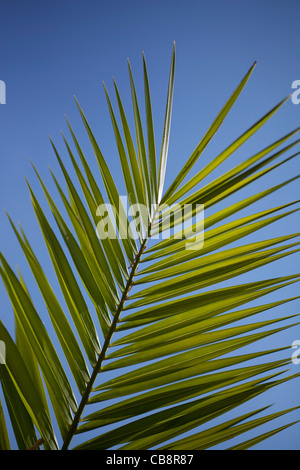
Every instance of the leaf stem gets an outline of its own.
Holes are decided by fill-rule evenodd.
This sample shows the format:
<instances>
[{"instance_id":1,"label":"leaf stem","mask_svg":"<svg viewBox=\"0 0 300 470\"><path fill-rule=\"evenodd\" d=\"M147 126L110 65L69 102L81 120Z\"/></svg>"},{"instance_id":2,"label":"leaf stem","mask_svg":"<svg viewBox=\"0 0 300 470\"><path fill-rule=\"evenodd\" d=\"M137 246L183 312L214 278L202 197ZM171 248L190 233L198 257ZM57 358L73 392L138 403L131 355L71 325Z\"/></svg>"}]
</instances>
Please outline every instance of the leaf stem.
<instances>
[{"instance_id":1,"label":"leaf stem","mask_svg":"<svg viewBox=\"0 0 300 470\"><path fill-rule=\"evenodd\" d=\"M88 401L95 380L98 374L99 373L113 334L115 331L119 318L124 306L124 302L126 301L128 293L133 284L133 279L142 254L146 246L150 231L150 225L149 223L148 233L141 245L140 249L133 262L131 271L116 312L113 318L112 323L95 366L89 381L83 394L79 405L74 417L73 421L65 438L61 450L67 450L75 433L83 411Z\"/></svg>"}]
</instances>

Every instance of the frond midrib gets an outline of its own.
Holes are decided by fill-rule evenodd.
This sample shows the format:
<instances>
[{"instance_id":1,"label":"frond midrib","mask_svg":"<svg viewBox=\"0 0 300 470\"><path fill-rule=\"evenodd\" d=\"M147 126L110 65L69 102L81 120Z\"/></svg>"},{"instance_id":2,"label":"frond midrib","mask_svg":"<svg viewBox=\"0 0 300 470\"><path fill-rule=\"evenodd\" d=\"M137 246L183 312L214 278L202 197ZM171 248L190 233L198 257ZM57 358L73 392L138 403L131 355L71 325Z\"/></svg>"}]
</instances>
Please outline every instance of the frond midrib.
<instances>
[{"instance_id":1,"label":"frond midrib","mask_svg":"<svg viewBox=\"0 0 300 470\"><path fill-rule=\"evenodd\" d=\"M131 265L131 269L129 277L127 281L111 325L108 332L101 350L98 356L97 362L93 370L89 381L83 394L77 410L74 416L72 424L71 424L67 435L64 440L61 450L67 450L73 437L76 432L80 419L85 407L86 406L96 378L100 371L113 335L116 330L117 324L124 307L124 303L126 302L128 294L134 283L133 279L141 259L142 254L146 247L146 245L151 229L151 222L148 228L147 234L143 241L137 254Z\"/></svg>"}]
</instances>

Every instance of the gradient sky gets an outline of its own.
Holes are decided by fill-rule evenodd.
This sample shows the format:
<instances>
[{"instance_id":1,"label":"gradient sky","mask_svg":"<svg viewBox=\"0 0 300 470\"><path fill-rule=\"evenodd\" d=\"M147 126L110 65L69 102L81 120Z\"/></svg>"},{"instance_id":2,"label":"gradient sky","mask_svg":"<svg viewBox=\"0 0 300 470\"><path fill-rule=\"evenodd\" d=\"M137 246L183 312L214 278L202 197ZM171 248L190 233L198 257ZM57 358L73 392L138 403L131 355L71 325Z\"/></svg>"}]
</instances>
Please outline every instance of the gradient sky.
<instances>
[{"instance_id":1,"label":"gradient sky","mask_svg":"<svg viewBox=\"0 0 300 470\"><path fill-rule=\"evenodd\" d=\"M224 103L255 60L257 65L244 91L203 158L214 156L292 91L292 81L300 79L299 30L300 5L298 0L205 1L179 0L124 1L80 0L40 1L0 0L0 79L6 83L6 105L0 105L0 248L12 266L19 266L26 279L27 267L4 211L8 211L15 223L20 221L42 261L45 253L31 204L24 176L28 178L38 196L42 194L29 160L34 163L50 189L54 187L47 166L57 172L57 167L49 141L48 134L65 156L61 132L68 133L64 115L68 117L87 153L91 154L74 100L75 94L83 108L110 166L115 172L117 184L121 184L121 172L116 169L118 159L102 84L103 80L113 97L112 76L116 80L125 105L131 114L127 58L130 59L139 97L143 98L142 55L144 50L148 68L157 142L161 139L172 44L176 40L176 65L174 101L166 185L172 181ZM300 125L300 107L289 100L272 119L232 160L221 167L225 170L239 157L249 156ZM273 411L299 405L299 378L264 396L257 401L259 407L274 402ZM256 447L262 449L300 449L300 423ZM297 158L255 187L258 191L298 174L299 163ZM298 272L300 256L296 255L262 271L269 276ZM267 237L300 231L299 216L295 215L262 233ZM272 207L299 198L299 183L295 182L267 200ZM285 346L300 338L299 327L295 327L265 343L267 348ZM0 283L1 310L0 316L8 327L13 328L11 307L4 288ZM277 314L299 313L299 302L295 303ZM300 416L295 413L276 421L278 426ZM291 297L299 294L299 288L296 284L287 290ZM292 365L292 372L300 372L300 366ZM261 429L265 431L272 428L272 424ZM195 171L202 166L198 161Z\"/></svg>"}]
</instances>

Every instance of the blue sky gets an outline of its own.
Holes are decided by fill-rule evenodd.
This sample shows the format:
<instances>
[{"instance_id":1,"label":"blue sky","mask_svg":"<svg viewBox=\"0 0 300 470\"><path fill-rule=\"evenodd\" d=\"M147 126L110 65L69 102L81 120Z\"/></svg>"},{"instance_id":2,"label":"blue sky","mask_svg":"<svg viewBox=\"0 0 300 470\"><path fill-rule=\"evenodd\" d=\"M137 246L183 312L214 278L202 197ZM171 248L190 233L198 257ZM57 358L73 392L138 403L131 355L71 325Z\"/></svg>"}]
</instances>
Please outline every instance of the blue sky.
<instances>
[{"instance_id":1,"label":"blue sky","mask_svg":"<svg viewBox=\"0 0 300 470\"><path fill-rule=\"evenodd\" d=\"M47 165L58 171L48 136L53 139L59 150L64 151L61 132L68 133L64 115L68 117L84 147L91 155L74 100L75 94L83 108L110 166L115 172L117 184L121 185L121 171L116 170L118 159L102 84L103 80L113 97L113 75L125 104L131 113L127 57L131 64L139 96L143 98L142 55L144 50L148 68L157 140L160 144L172 46L176 41L176 68L173 113L166 186L172 181L224 103L255 60L257 65L246 87L225 123L203 157L207 159L213 157L292 91L292 81L300 79L299 34L300 3L296 0L208 1L177 0L125 1L80 0L42 1L1 0L0 9L0 79L6 83L6 105L0 105L0 248L13 267L18 265L25 274L28 270L5 214L5 208L15 222L20 221L23 227L42 258L45 254L30 201L24 175L28 178L37 194L41 193L30 162L32 160L49 187L53 188ZM235 158L248 156L299 126L300 120L300 106L289 101ZM286 408L286 396L290 407L299 405L299 380L282 386L279 391L262 399L259 404L275 402L276 409ZM299 449L299 424L268 440L268 448ZM255 188L262 189L299 173L299 162L295 159ZM269 199L273 206L299 198L299 185L297 181ZM297 215L265 232L268 237L299 231L299 219ZM264 271L268 275L298 272L300 256L296 256ZM12 326L10 304L2 285L0 285L1 308L0 315L8 326ZM289 344L300 337L299 326L281 336L278 345ZM288 313L298 313L300 303L294 303ZM299 294L297 285L289 289L290 296ZM232 164L232 160L224 165L224 170ZM198 161L195 171L202 166ZM266 444L262 443L257 448L264 448ZM296 365L292 372L299 372Z\"/></svg>"}]
</instances>

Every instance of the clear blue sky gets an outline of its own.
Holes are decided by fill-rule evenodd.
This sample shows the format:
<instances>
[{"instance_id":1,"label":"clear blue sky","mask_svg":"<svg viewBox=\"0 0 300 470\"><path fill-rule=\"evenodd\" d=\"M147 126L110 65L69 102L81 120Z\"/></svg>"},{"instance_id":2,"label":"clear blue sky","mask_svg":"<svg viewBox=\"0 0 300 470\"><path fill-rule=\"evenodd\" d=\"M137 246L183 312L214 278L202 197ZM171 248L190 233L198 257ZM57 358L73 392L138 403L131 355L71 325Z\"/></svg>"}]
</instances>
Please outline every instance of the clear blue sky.
<instances>
[{"instance_id":1,"label":"clear blue sky","mask_svg":"<svg viewBox=\"0 0 300 470\"><path fill-rule=\"evenodd\" d=\"M61 129L68 135L64 114L68 116L84 146L88 148L73 96L77 97L88 117L110 166L116 171L117 154L102 84L103 80L113 96L112 79L114 75L126 106L131 103L126 59L130 59L139 95L142 99L142 50L146 56L152 97L156 136L160 142L172 45L176 40L176 70L174 104L166 185L173 179L235 87L255 60L258 64L246 88L204 158L211 158L291 92L292 81L300 79L299 24L300 5L298 0L205 1L179 0L124 1L80 0L40 1L2 0L0 6L0 79L6 83L7 94L6 105L0 105L0 248L13 266L18 265L26 276L27 266L7 220L4 209L8 211L15 222L20 221L38 252L41 245L41 259L45 254L30 201L24 175L28 178L37 194L41 194L29 160L33 160L49 187L53 187L47 166L57 169L48 136L62 149ZM266 126L238 155L247 156L299 126L300 120L300 107L289 100L276 116ZM259 405L275 402L274 411L299 404L299 380L283 386L260 400ZM300 424L269 440L267 448L300 449ZM258 186L258 190L299 173L299 161L295 160ZM299 216L295 216L264 233L268 237L300 231ZM299 255L265 270L266 276L299 271ZM272 207L299 197L299 183L296 182L269 200ZM9 301L1 283L0 288L1 307L0 316L8 326L12 326L12 314ZM295 327L281 336L276 346L287 345L300 338L299 328ZM295 303L282 313L299 313L299 304ZM291 296L300 294L298 285L288 289ZM300 366L293 365L293 372L300 372ZM116 180L118 184L121 173L117 171ZM266 346L275 347L274 339ZM265 448L266 442L256 447ZM282 420L279 424L287 422L288 417Z\"/></svg>"}]
</instances>

